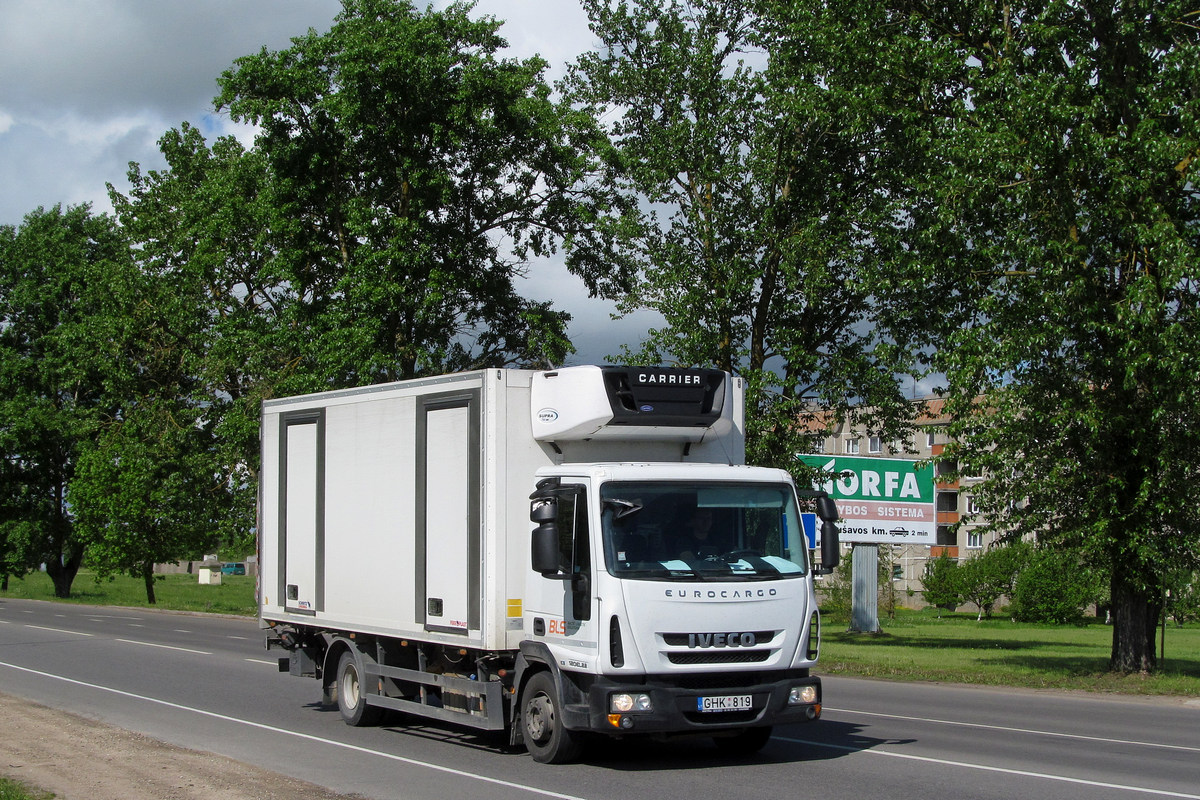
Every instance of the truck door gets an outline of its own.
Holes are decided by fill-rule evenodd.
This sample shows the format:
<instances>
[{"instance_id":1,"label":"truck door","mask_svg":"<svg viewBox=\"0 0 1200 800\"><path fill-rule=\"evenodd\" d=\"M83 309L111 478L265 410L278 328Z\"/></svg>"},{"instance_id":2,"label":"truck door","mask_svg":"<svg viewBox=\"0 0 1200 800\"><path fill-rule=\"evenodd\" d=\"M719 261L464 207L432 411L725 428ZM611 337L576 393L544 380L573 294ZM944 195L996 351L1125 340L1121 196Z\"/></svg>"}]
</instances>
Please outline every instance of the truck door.
<instances>
[{"instance_id":1,"label":"truck door","mask_svg":"<svg viewBox=\"0 0 1200 800\"><path fill-rule=\"evenodd\" d=\"M320 412L303 412L285 416L282 424L281 483L281 522L284 569L281 574L283 584L278 590L287 610L295 613L314 614L323 607L323 573L321 566L324 543L324 414Z\"/></svg>"},{"instance_id":2,"label":"truck door","mask_svg":"<svg viewBox=\"0 0 1200 800\"><path fill-rule=\"evenodd\" d=\"M594 573L586 486L564 484L554 488L552 501L558 505L553 522L557 530L557 573L547 569L540 575L532 574L528 595L530 602L526 630L533 632L533 638L546 642L558 656L564 667L577 670L589 668L594 662L598 647Z\"/></svg>"},{"instance_id":3,"label":"truck door","mask_svg":"<svg viewBox=\"0 0 1200 800\"><path fill-rule=\"evenodd\" d=\"M423 583L418 600L423 611L426 630L462 634L480 628L479 547L479 455L478 392L452 395L432 395L422 400L419 421L418 525L419 551L424 560Z\"/></svg>"}]
</instances>

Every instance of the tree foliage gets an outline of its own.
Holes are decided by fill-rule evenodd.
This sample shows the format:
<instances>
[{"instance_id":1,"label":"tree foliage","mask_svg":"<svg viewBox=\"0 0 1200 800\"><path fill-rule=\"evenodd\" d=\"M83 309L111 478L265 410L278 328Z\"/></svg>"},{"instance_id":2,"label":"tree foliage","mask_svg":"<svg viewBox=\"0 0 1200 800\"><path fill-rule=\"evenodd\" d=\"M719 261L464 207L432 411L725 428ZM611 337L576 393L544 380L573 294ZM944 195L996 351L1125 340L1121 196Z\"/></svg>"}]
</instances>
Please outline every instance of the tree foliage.
<instances>
[{"instance_id":1,"label":"tree foliage","mask_svg":"<svg viewBox=\"0 0 1200 800\"><path fill-rule=\"evenodd\" d=\"M808 449L807 431L795 424L818 406L848 412L851 407L873 409L872 429L894 431L906 408L893 374L906 368L912 354L887 336L865 272L874 268L878 254L863 246L863 221L883 210L874 181L873 132L831 102L800 62L774 59L784 37L744 3L721 0L682 2L587 0L583 3L601 47L577 60L564 84L569 96L612 120L609 132L618 153L606 177L608 187L634 211L602 221L639 279L619 307L625 312L647 307L661 315L665 323L625 357L652 363L713 364L747 379L748 443L751 460L794 467L791 454Z\"/></svg>"},{"instance_id":2,"label":"tree foliage","mask_svg":"<svg viewBox=\"0 0 1200 800\"><path fill-rule=\"evenodd\" d=\"M946 373L958 447L947 450L965 472L988 476L976 498L995 526L1015 535L1035 533L1042 544L1079 550L1089 564L1110 576L1114 615L1112 669L1125 672L1155 668L1154 631L1167 569L1195 565L1200 557L1200 526L1194 511L1200 498L1200 274L1195 157L1200 152L1199 35L1187 3L1133 2L1085 6L1073 3L1019 4L1004 11L980 6L969 22L939 18L949 31L934 40L967 65L964 85L971 93L944 136L950 144L934 178L942 180L940 233L962 243L963 260L938 260L938 281L963 299L937 363Z\"/></svg>"},{"instance_id":3,"label":"tree foliage","mask_svg":"<svg viewBox=\"0 0 1200 800\"><path fill-rule=\"evenodd\" d=\"M564 242L577 243L566 262L594 291L610 292L624 280L604 257L607 247L586 221L600 211L585 178L604 143L590 117L551 99L540 59L504 60L496 55L505 45L494 19L470 20L465 4L423 13L401 0L348 1L330 31L297 37L288 49L240 58L221 78L217 106L260 129L251 149L228 136L211 143L187 123L159 141L168 169L144 172L132 164L128 196L109 190L120 221L136 243L140 271L165 291L157 299L153 341L146 350L179 365L133 432L138 447L152 449L179 439L169 426L190 426L210 437L211 462L196 482L215 481L216 505L206 510L219 540L249 546L257 478L259 406L265 398L489 366L555 364L570 351L565 314L521 297L515 288L528 258L549 254Z\"/></svg>"},{"instance_id":4,"label":"tree foliage","mask_svg":"<svg viewBox=\"0 0 1200 800\"><path fill-rule=\"evenodd\" d=\"M67 597L83 558L86 544L77 533L68 491L82 452L116 411L112 380L115 364L121 360L120 337L114 327L120 318L111 287L121 284L132 268L126 240L109 217L92 215L87 205L62 210L59 206L30 213L19 228L0 227L0 466L3 488L0 503L0 539L6 571L20 575L44 565L58 597Z\"/></svg>"},{"instance_id":5,"label":"tree foliage","mask_svg":"<svg viewBox=\"0 0 1200 800\"><path fill-rule=\"evenodd\" d=\"M894 209L890 221L869 233L888 255L908 254L895 292L912 297L910 323L895 319L893 331L907 330L937 354L933 366L944 375L954 445L943 455L965 474L986 476L974 495L993 531L1014 538L1034 534L1044 546L1078 550L1090 565L1110 576L1114 617L1112 670L1134 671L1154 668L1154 623L1161 605L1163 575L1169 568L1194 566L1200 553L1200 526L1194 513L1200 490L1200 381L1200 305L1196 177L1200 148L1200 31L1192 4L1175 0L924 4L883 0L771 4L773 15L794 35L792 51L823 64L826 86L846 103L872 113L876 129L910 156L896 173L880 175Z\"/></svg>"},{"instance_id":6,"label":"tree foliage","mask_svg":"<svg viewBox=\"0 0 1200 800\"><path fill-rule=\"evenodd\" d=\"M242 57L221 78L217 107L262 129L254 144L269 173L273 275L292 297L286 320L301 339L297 368L321 386L348 386L486 366L560 363L571 347L565 335L566 314L521 297L514 286L529 257L550 254L564 240L593 241L597 234L579 221L597 210L586 180L600 139L590 117L550 98L542 59L513 60L496 57L505 44L495 19L471 20L465 3L420 13L405 0L347 0L331 31L296 37L289 49ZM570 255L567 262L596 292L611 285L611 271L599 261ZM587 253L604 253L607 248L598 241Z\"/></svg>"}]
</instances>

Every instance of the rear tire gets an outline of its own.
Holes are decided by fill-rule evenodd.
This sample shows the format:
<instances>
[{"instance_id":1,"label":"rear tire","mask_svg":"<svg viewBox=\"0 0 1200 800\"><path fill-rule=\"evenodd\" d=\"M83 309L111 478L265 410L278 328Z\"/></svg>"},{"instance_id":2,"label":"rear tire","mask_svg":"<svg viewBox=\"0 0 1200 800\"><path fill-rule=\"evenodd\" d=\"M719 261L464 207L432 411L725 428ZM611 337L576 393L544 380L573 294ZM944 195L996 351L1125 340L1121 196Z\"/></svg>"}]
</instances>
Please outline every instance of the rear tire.
<instances>
[{"instance_id":1,"label":"rear tire","mask_svg":"<svg viewBox=\"0 0 1200 800\"><path fill-rule=\"evenodd\" d=\"M347 650L340 658L337 671L335 690L338 707L342 717L346 724L356 727L374 726L381 721L383 708L368 705L362 690L362 679L355 654Z\"/></svg>"},{"instance_id":2,"label":"rear tire","mask_svg":"<svg viewBox=\"0 0 1200 800\"><path fill-rule=\"evenodd\" d=\"M578 758L582 751L582 735L563 728L561 716L561 703L553 676L548 672L539 672L530 678L522 694L521 709L521 732L526 746L533 760L539 763L556 764L568 763Z\"/></svg>"},{"instance_id":3,"label":"rear tire","mask_svg":"<svg viewBox=\"0 0 1200 800\"><path fill-rule=\"evenodd\" d=\"M716 746L723 754L737 757L753 755L762 749L768 742L772 734L772 728L768 726L745 729L729 736L714 736L713 741Z\"/></svg>"}]
</instances>

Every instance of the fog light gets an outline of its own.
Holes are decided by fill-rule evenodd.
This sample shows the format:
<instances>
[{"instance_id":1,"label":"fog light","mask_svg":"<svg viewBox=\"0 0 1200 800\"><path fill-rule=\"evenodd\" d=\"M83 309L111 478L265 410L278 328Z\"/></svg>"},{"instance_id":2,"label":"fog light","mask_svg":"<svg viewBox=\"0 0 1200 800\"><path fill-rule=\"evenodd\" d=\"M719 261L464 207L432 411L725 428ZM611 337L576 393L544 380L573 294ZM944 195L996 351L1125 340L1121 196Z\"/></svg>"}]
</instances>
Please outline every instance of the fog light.
<instances>
[{"instance_id":1,"label":"fog light","mask_svg":"<svg viewBox=\"0 0 1200 800\"><path fill-rule=\"evenodd\" d=\"M610 695L610 711L617 713L625 713L633 711L650 711L652 706L650 696L643 693L635 694L622 693Z\"/></svg>"},{"instance_id":2,"label":"fog light","mask_svg":"<svg viewBox=\"0 0 1200 800\"><path fill-rule=\"evenodd\" d=\"M817 690L815 686L811 685L804 685L802 686L795 686L790 689L788 701L789 705L804 704L811 704L817 702Z\"/></svg>"}]
</instances>

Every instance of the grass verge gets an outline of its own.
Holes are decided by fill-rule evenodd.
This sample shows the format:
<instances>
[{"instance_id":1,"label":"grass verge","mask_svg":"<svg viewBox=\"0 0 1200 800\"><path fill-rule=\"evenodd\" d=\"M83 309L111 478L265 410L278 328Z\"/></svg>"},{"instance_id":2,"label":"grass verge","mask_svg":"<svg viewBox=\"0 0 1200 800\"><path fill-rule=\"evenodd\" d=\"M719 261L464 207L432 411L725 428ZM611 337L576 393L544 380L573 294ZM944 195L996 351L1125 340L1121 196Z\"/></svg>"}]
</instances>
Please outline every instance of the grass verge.
<instances>
[{"instance_id":1,"label":"grass verge","mask_svg":"<svg viewBox=\"0 0 1200 800\"><path fill-rule=\"evenodd\" d=\"M848 615L824 613L819 672L823 673L892 679L1152 695L1200 696L1200 624L1178 628L1168 623L1165 639L1165 657L1154 675L1108 673L1113 628L1095 619L1079 626L1022 624L999 618L976 621L975 614L944 614L938 619L935 609L920 611L900 610L894 620L881 620L882 634L847 633Z\"/></svg>"},{"instance_id":2,"label":"grass verge","mask_svg":"<svg viewBox=\"0 0 1200 800\"><path fill-rule=\"evenodd\" d=\"M29 787L22 783L0 776L0 800L53 800L56 795Z\"/></svg>"},{"instance_id":3,"label":"grass verge","mask_svg":"<svg viewBox=\"0 0 1200 800\"><path fill-rule=\"evenodd\" d=\"M220 585L200 585L196 575L180 574L158 576L155 582L156 605L148 604L143 580L124 576L115 576L110 579L98 580L96 574L81 569L72 585L70 598L63 600L54 597L53 584L48 575L38 572L19 579L11 577L8 592L0 592L0 598L4 597L129 607L150 607L158 609L253 616L257 614L254 576L223 575Z\"/></svg>"}]
</instances>

